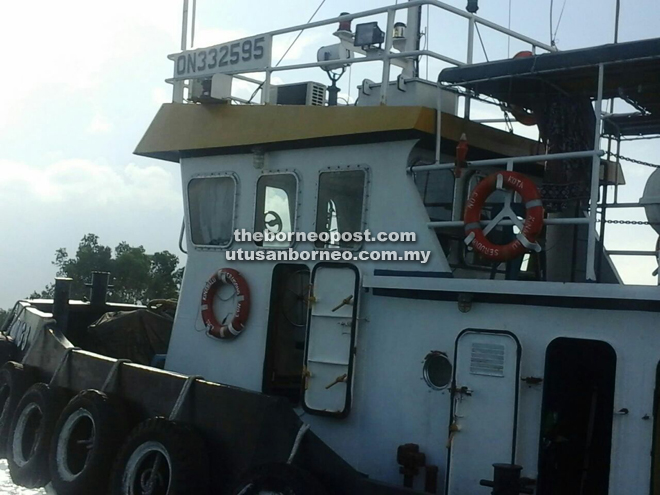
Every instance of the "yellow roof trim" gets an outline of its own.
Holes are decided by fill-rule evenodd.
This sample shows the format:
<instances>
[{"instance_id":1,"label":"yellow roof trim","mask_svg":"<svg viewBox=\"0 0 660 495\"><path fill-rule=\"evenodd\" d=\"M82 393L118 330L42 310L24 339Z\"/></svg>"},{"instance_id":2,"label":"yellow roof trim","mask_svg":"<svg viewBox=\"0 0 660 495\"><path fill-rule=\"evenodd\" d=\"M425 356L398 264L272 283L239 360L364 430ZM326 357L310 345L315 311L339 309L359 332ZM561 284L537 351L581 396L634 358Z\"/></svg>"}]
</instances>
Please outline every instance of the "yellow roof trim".
<instances>
[{"instance_id":1,"label":"yellow roof trim","mask_svg":"<svg viewBox=\"0 0 660 495\"><path fill-rule=\"evenodd\" d=\"M334 107L257 105L253 106L223 105L203 105L170 103L162 106L135 150L135 154L179 162L180 152L200 152L226 148L248 147L278 143L292 143L300 141L395 132L404 132L422 135L435 133L436 111L428 108L391 106L365 107L350 106ZM506 155L517 155L529 152L529 140L443 113L443 137L456 142L462 132L466 132L471 146L476 146Z\"/></svg>"}]
</instances>

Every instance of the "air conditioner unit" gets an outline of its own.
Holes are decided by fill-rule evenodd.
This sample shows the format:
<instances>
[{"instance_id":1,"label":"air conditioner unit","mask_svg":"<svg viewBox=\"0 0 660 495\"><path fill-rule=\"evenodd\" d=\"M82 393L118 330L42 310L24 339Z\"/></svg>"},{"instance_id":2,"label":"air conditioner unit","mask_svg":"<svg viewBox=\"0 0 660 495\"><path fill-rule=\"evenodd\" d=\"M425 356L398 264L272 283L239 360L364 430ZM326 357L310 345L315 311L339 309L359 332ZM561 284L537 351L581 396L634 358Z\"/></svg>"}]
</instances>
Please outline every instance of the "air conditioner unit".
<instances>
[{"instance_id":1,"label":"air conditioner unit","mask_svg":"<svg viewBox=\"0 0 660 495\"><path fill-rule=\"evenodd\" d=\"M271 86L270 93L270 103L282 105L299 105L324 106L326 102L326 86L315 82L297 83Z\"/></svg>"},{"instance_id":2,"label":"air conditioner unit","mask_svg":"<svg viewBox=\"0 0 660 495\"><path fill-rule=\"evenodd\" d=\"M191 80L190 85L189 100L197 103L228 102L232 96L232 83L233 79L231 75L221 74L216 74L211 77Z\"/></svg>"}]
</instances>

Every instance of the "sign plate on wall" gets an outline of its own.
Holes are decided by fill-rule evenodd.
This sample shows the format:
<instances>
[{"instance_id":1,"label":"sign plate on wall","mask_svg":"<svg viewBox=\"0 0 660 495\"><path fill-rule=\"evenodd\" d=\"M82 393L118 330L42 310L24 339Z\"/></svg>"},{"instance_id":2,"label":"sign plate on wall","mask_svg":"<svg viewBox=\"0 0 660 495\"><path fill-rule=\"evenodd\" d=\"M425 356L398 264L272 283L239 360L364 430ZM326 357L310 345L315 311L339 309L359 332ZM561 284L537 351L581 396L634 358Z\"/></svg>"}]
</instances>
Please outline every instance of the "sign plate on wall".
<instances>
[{"instance_id":1,"label":"sign plate on wall","mask_svg":"<svg viewBox=\"0 0 660 495\"><path fill-rule=\"evenodd\" d=\"M272 49L272 35L259 35L210 47L187 51L168 56L174 61L174 80L181 80L210 76L217 73L227 73L244 72L265 70L270 65Z\"/></svg>"}]
</instances>

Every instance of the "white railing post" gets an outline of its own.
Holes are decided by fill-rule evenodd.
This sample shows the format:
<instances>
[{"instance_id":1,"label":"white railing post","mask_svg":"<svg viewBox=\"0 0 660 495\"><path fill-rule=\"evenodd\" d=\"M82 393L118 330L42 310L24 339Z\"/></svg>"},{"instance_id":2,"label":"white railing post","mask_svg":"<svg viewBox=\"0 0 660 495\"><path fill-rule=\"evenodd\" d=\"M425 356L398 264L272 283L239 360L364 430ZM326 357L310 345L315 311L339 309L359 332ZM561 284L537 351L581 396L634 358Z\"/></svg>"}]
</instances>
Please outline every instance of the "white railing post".
<instances>
[{"instance_id":1,"label":"white railing post","mask_svg":"<svg viewBox=\"0 0 660 495\"><path fill-rule=\"evenodd\" d=\"M272 72L271 67L267 67L265 75L265 79L262 88L262 104L266 104L270 103L270 98L271 76Z\"/></svg>"},{"instance_id":2,"label":"white railing post","mask_svg":"<svg viewBox=\"0 0 660 495\"><path fill-rule=\"evenodd\" d=\"M586 277L587 281L597 281L595 269L596 249L596 234L597 206L599 194L600 172L600 143L602 120L602 108L604 77L604 64L600 63L598 71L598 86L597 99L595 107L596 124L594 150L595 153L592 159L591 194L589 216L589 228L588 237L587 256Z\"/></svg>"},{"instance_id":3,"label":"white railing post","mask_svg":"<svg viewBox=\"0 0 660 495\"><path fill-rule=\"evenodd\" d=\"M476 21L474 15L471 15L469 19L468 34L467 61L467 65L471 65L473 63L474 53L474 41ZM469 119L471 102L469 96L465 96L465 104L464 115L465 119Z\"/></svg>"},{"instance_id":4,"label":"white railing post","mask_svg":"<svg viewBox=\"0 0 660 495\"><path fill-rule=\"evenodd\" d=\"M188 25L188 10L189 0L184 0L183 4L182 21L181 48L182 52L187 49ZM178 81L174 81L173 86L173 96L172 98L173 102L179 103L183 103L183 98L185 83L184 79Z\"/></svg>"},{"instance_id":5,"label":"white railing post","mask_svg":"<svg viewBox=\"0 0 660 495\"><path fill-rule=\"evenodd\" d=\"M389 88L390 70L390 58L393 42L393 36L394 22L396 11L391 9L387 12L387 26L385 34L385 46L383 56L383 66L381 88L380 101L381 105L387 105L387 93Z\"/></svg>"}]
</instances>

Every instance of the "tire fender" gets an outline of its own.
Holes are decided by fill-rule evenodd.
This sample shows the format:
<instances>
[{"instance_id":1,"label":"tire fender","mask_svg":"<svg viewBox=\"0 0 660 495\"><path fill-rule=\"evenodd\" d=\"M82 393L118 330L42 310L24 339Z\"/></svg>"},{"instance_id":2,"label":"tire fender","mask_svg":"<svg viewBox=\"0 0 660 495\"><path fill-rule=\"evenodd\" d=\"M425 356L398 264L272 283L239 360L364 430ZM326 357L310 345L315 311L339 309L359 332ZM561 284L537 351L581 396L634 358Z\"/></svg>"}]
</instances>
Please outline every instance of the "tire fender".
<instances>
[{"instance_id":1,"label":"tire fender","mask_svg":"<svg viewBox=\"0 0 660 495\"><path fill-rule=\"evenodd\" d=\"M203 439L189 426L162 418L152 418L141 423L133 429L121 448L112 469L109 495L128 495L133 492L129 488L141 482L162 484L167 482L170 486L158 488L164 493L179 494L207 494L210 489L210 462ZM152 475L156 461L162 470L169 469L169 476L162 476L158 472Z\"/></svg>"},{"instance_id":2,"label":"tire fender","mask_svg":"<svg viewBox=\"0 0 660 495\"><path fill-rule=\"evenodd\" d=\"M7 460L11 477L15 484L29 488L40 488L46 485L50 480L50 473L48 467L48 460L52 435L58 418L66 402L67 396L61 389L42 383L37 383L28 389L19 403L13 415L7 443Z\"/></svg>"},{"instance_id":3,"label":"tire fender","mask_svg":"<svg viewBox=\"0 0 660 495\"><path fill-rule=\"evenodd\" d=\"M6 458L7 442L11 424L12 416L24 394L36 380L35 375L31 370L16 362L9 361L0 368L0 458Z\"/></svg>"},{"instance_id":4,"label":"tire fender","mask_svg":"<svg viewBox=\"0 0 660 495\"><path fill-rule=\"evenodd\" d=\"M49 463L52 484L58 495L73 495L99 493L105 492L113 461L128 431L126 410L121 403L96 390L84 390L70 400L62 412L56 424L50 446Z\"/></svg>"}]
</instances>

